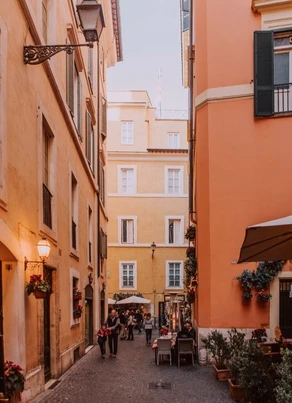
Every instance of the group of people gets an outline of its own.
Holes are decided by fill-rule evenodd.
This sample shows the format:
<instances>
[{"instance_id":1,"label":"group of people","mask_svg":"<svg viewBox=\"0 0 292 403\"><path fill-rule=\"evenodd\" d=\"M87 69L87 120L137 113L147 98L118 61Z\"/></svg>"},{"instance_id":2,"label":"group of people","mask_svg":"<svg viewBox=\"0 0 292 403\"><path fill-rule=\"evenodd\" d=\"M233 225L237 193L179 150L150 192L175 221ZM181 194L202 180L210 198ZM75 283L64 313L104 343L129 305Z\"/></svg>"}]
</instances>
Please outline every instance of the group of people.
<instances>
[{"instance_id":1,"label":"group of people","mask_svg":"<svg viewBox=\"0 0 292 403\"><path fill-rule=\"evenodd\" d=\"M151 345L152 331L154 327L154 322L149 312L144 315L139 311L134 312L132 311L121 311L119 314L116 310L112 310L109 315L105 323L101 327L97 333L97 342L100 347L101 357L105 358L107 339L111 358L115 358L118 350L118 339L123 340L134 340L134 335L133 331L136 326L139 335L142 333L142 326L144 327L146 336L146 345Z\"/></svg>"}]
</instances>

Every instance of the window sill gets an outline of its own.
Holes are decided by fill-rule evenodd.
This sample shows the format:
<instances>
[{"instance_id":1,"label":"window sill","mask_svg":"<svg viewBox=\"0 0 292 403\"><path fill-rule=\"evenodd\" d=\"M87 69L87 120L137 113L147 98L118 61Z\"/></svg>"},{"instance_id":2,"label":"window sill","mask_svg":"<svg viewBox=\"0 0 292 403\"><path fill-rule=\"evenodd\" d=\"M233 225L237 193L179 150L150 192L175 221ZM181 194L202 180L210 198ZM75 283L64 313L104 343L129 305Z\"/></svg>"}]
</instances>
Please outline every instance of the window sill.
<instances>
[{"instance_id":1,"label":"window sill","mask_svg":"<svg viewBox=\"0 0 292 403\"><path fill-rule=\"evenodd\" d=\"M79 261L79 256L73 252L70 252L70 257L74 258L76 261Z\"/></svg>"},{"instance_id":2,"label":"window sill","mask_svg":"<svg viewBox=\"0 0 292 403\"><path fill-rule=\"evenodd\" d=\"M285 6L291 6L291 1L289 0L252 0L252 9L254 12L258 12L261 13L261 12L270 10L278 8Z\"/></svg>"}]
</instances>

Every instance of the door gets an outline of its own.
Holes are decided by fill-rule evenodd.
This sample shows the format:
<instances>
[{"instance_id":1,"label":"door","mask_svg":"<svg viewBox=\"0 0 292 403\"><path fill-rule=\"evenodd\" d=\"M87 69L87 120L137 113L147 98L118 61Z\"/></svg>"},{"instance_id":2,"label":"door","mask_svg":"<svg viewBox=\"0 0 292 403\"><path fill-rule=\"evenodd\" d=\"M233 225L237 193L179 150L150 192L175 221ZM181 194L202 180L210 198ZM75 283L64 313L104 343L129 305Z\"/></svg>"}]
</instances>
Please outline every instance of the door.
<instances>
[{"instance_id":1,"label":"door","mask_svg":"<svg viewBox=\"0 0 292 403\"><path fill-rule=\"evenodd\" d=\"M103 289L100 294L100 325L102 325L105 321L105 293Z\"/></svg>"},{"instance_id":2,"label":"door","mask_svg":"<svg viewBox=\"0 0 292 403\"><path fill-rule=\"evenodd\" d=\"M292 338L292 314L291 316L292 308L292 279L280 280L280 307L279 305L280 312L279 316L280 318L279 322L279 326L282 332L283 338Z\"/></svg>"},{"instance_id":3,"label":"door","mask_svg":"<svg viewBox=\"0 0 292 403\"><path fill-rule=\"evenodd\" d=\"M93 345L93 290L91 286L92 285L87 285L85 289L85 333L84 337L85 341L85 348L89 346L89 345Z\"/></svg>"},{"instance_id":4,"label":"door","mask_svg":"<svg viewBox=\"0 0 292 403\"><path fill-rule=\"evenodd\" d=\"M50 324L50 297L51 293L50 293L43 299L44 309L44 371L45 383L51 379L51 347ZM51 291L52 293L52 271L45 266L44 269L43 279L49 283L51 287Z\"/></svg>"}]
</instances>

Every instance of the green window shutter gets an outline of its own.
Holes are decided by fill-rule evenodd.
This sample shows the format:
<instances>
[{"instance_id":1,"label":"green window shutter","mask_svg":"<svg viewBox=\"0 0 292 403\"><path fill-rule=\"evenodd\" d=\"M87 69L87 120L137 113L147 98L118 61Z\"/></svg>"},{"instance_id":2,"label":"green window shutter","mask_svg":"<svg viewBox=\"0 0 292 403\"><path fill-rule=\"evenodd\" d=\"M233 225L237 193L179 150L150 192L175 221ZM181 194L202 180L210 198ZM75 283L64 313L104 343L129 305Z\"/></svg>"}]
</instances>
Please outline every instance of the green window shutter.
<instances>
[{"instance_id":1,"label":"green window shutter","mask_svg":"<svg viewBox=\"0 0 292 403\"><path fill-rule=\"evenodd\" d=\"M274 115L274 48L273 37L274 35L273 31L255 31L254 34L254 113L256 117L265 117Z\"/></svg>"}]
</instances>

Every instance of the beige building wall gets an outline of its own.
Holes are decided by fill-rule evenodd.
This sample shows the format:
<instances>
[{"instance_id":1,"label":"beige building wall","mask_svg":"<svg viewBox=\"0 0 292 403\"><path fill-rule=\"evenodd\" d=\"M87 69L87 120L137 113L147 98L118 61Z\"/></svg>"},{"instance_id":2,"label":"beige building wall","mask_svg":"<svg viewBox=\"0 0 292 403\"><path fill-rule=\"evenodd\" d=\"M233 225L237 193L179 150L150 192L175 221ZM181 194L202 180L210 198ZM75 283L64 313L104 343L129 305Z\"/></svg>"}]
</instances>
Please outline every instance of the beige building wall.
<instances>
[{"instance_id":1,"label":"beige building wall","mask_svg":"<svg viewBox=\"0 0 292 403\"><path fill-rule=\"evenodd\" d=\"M155 118L156 111L152 106L146 91L108 92L108 178L108 205L109 209L108 242L108 274L109 296L113 297L114 293L142 293L144 297L151 300L150 311L158 316L158 303L164 301L164 296L170 292L184 293L183 276L183 263L185 256L184 232L187 225L188 201L187 165L188 159L186 128L186 120L159 120ZM180 268L180 277L176 285L170 286L168 268L175 264ZM133 268L134 273L132 285L123 283L123 268ZM169 172L178 174L176 190L170 194L168 179ZM169 240L169 223L174 220L176 227L175 240ZM123 137L125 125L129 125L127 141ZM156 249L152 257L151 246L153 241L156 245ZM124 175L130 175L126 180ZM172 142L173 136L177 139Z\"/></svg>"},{"instance_id":2,"label":"beige building wall","mask_svg":"<svg viewBox=\"0 0 292 403\"><path fill-rule=\"evenodd\" d=\"M118 5L118 0L110 2L101 1L106 25L99 44L94 44L91 61L88 47L76 48L71 58L63 51L41 64L35 66L23 63L23 45L67 44L78 44L85 43L79 24L75 6L78 1L30 0L20 0L16 2L0 2L0 275L2 279L1 298L3 302L3 333L4 347L0 346L0 352L5 360L11 360L23 367L26 380L22 401L26 401L43 391L46 380L59 378L95 341L95 331L107 311L106 294L106 238L108 217L105 193L106 181L106 110L102 106L106 98L106 70L122 58ZM26 295L25 286L32 274L41 274L51 282L52 292L45 302ZM43 269L42 264L28 264L25 272L24 260L39 261L36 245L44 235L51 243L51 251ZM73 318L73 289L74 284L82 291L81 305L84 311L79 319ZM51 223L43 208L51 206ZM70 86L75 97L73 104L68 93ZM72 66L72 82L69 79L68 65ZM49 192L44 194L44 183ZM75 242L73 223L76 228ZM102 178L100 168L105 171Z\"/></svg>"}]
</instances>

